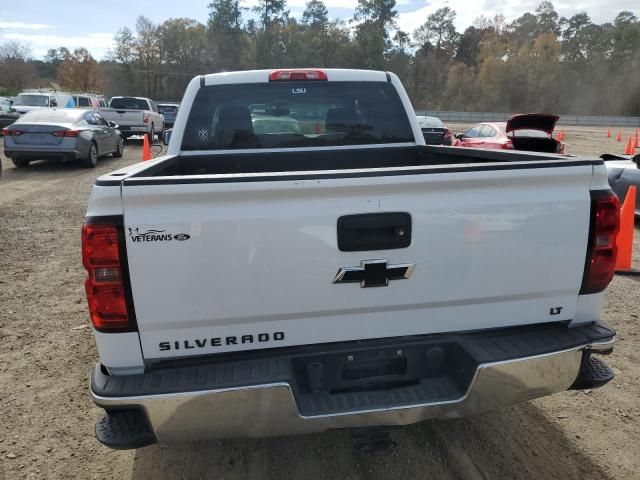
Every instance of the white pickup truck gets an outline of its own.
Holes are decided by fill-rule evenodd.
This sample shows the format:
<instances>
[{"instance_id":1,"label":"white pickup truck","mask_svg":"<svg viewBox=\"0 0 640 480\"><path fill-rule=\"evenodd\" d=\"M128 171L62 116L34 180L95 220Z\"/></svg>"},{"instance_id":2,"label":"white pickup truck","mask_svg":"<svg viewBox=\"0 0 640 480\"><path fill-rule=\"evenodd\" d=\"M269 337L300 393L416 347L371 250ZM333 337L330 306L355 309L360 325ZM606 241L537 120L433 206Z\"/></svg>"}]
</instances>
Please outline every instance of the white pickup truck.
<instances>
[{"instance_id":1,"label":"white pickup truck","mask_svg":"<svg viewBox=\"0 0 640 480\"><path fill-rule=\"evenodd\" d=\"M147 98L141 97L119 97L112 97L109 104L109 108L101 108L100 112L104 118L118 125L124 139L136 135L148 135L149 141L153 141L156 135L161 139L165 128L165 124L163 114L159 113L155 102Z\"/></svg>"},{"instance_id":2,"label":"white pickup truck","mask_svg":"<svg viewBox=\"0 0 640 480\"><path fill-rule=\"evenodd\" d=\"M88 272L86 291L100 359L91 374L91 396L106 411L95 427L98 440L111 448L136 448L157 442L228 437L257 437L307 433L336 428L397 426L434 418L446 419L478 413L569 389L595 388L612 379L612 372L596 355L611 352L616 333L598 318L603 292L613 276L620 203L610 189L602 160L549 154L426 146L408 97L397 76L386 72L328 69L230 72L197 77L188 85L165 156L98 177L92 192L83 229L83 262Z\"/></svg>"}]
</instances>

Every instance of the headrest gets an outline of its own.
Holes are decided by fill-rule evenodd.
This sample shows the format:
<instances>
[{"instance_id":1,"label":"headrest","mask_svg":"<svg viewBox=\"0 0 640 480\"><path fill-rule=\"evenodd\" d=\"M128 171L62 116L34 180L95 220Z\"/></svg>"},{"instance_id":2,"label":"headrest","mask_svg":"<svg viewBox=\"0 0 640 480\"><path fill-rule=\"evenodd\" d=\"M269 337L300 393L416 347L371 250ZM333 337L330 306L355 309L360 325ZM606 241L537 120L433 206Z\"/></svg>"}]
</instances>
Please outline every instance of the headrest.
<instances>
[{"instance_id":1,"label":"headrest","mask_svg":"<svg viewBox=\"0 0 640 480\"><path fill-rule=\"evenodd\" d=\"M343 132L353 127L353 126L361 123L360 117L354 108L334 108L327 111L325 122L326 130L329 131L334 131Z\"/></svg>"},{"instance_id":2,"label":"headrest","mask_svg":"<svg viewBox=\"0 0 640 480\"><path fill-rule=\"evenodd\" d=\"M237 131L242 130L252 132L253 128L252 126L251 115L249 107L243 106L224 106L220 108L219 115L218 124L220 128L226 131Z\"/></svg>"},{"instance_id":3,"label":"headrest","mask_svg":"<svg viewBox=\"0 0 640 480\"><path fill-rule=\"evenodd\" d=\"M249 141L253 134L253 129L250 108L245 106L225 106L220 108L216 130L217 143L221 146L225 147L239 146Z\"/></svg>"}]
</instances>

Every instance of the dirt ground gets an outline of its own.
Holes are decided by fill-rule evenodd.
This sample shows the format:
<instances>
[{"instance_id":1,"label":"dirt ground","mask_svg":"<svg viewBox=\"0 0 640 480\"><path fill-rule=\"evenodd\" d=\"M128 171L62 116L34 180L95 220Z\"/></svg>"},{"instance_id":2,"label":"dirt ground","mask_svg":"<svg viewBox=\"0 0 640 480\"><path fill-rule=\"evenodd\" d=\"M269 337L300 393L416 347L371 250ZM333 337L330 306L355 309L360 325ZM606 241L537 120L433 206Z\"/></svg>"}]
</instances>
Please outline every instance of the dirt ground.
<instances>
[{"instance_id":1,"label":"dirt ground","mask_svg":"<svg viewBox=\"0 0 640 480\"><path fill-rule=\"evenodd\" d=\"M124 159L103 159L94 171L71 164L38 163L19 171L3 156L3 174L0 180L0 479L243 479L502 479L640 479L640 282L630 277L616 277L606 294L603 317L619 331L616 349L607 360L617 375L614 381L602 389L582 392L566 392L493 413L456 421L429 421L394 431L393 437L399 446L387 457L374 458L354 452L348 431L333 431L315 435L261 440L235 440L192 443L163 447L153 446L133 451L111 451L94 441L94 423L101 411L92 404L88 392L88 370L98 360L86 310L80 252L80 229L90 189L97 175L137 161L141 155L140 144L129 141ZM621 149L621 144L606 138L603 129L564 128L570 152L592 155ZM640 230L636 229L635 267L640 268Z\"/></svg>"}]
</instances>

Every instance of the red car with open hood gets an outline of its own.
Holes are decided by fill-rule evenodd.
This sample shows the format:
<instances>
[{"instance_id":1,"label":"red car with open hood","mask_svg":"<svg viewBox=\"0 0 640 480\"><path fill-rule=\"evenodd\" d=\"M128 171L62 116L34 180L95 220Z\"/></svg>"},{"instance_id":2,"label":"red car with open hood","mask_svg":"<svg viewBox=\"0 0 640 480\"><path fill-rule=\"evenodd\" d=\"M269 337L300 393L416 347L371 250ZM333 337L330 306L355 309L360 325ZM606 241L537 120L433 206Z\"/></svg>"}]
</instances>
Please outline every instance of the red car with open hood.
<instances>
[{"instance_id":1,"label":"red car with open hood","mask_svg":"<svg viewBox=\"0 0 640 480\"><path fill-rule=\"evenodd\" d=\"M513 116L505 122L486 122L475 125L463 133L456 135L454 146L471 148L506 149L520 150L563 154L565 149L564 144L554 138L552 134L559 116L550 114L520 114Z\"/></svg>"}]
</instances>

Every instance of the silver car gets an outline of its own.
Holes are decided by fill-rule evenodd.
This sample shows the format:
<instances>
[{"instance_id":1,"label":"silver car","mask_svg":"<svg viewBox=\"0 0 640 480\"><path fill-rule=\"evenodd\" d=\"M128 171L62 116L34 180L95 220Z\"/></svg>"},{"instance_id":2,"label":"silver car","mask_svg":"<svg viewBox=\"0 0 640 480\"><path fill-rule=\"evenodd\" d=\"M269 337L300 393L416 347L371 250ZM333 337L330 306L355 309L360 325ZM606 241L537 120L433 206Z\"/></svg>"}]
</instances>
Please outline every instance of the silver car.
<instances>
[{"instance_id":1,"label":"silver car","mask_svg":"<svg viewBox=\"0 0 640 480\"><path fill-rule=\"evenodd\" d=\"M605 161L608 173L609 184L622 203L625 200L629 187L636 186L635 209L635 215L640 218L640 154L630 157L624 157L613 155L603 155L602 157Z\"/></svg>"},{"instance_id":2,"label":"silver car","mask_svg":"<svg viewBox=\"0 0 640 480\"><path fill-rule=\"evenodd\" d=\"M117 125L107 122L99 113L84 109L42 109L29 112L22 116L14 123L3 129L4 141L4 152L7 157L11 158L16 167L27 167L32 160L49 159L66 161L80 159L86 167L95 167L100 156L111 154L115 157L122 157L124 148L124 143Z\"/></svg>"}]
</instances>

